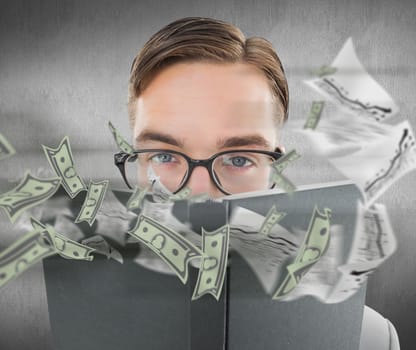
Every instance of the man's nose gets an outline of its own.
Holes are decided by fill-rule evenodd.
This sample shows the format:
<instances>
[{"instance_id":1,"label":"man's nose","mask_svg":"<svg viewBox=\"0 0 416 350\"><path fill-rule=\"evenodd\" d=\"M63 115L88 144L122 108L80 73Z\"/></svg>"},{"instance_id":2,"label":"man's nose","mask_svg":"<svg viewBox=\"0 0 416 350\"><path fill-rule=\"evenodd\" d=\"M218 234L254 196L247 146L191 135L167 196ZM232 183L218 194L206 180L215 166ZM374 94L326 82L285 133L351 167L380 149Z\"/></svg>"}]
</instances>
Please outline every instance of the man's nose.
<instances>
[{"instance_id":1,"label":"man's nose","mask_svg":"<svg viewBox=\"0 0 416 350\"><path fill-rule=\"evenodd\" d=\"M191 196L194 195L205 193L209 195L209 197L214 198L220 197L224 195L216 186L212 181L209 174L208 170L202 166L198 166L194 168L189 180L186 186L190 188L192 192L191 191Z\"/></svg>"}]
</instances>

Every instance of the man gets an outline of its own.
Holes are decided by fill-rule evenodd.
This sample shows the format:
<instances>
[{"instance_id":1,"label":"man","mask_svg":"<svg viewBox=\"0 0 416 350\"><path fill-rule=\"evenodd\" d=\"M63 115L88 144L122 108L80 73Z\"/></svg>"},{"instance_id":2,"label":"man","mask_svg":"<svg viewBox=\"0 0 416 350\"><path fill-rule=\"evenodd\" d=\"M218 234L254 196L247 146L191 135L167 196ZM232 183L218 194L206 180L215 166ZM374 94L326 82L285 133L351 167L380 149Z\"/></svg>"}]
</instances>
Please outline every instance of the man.
<instances>
[{"instance_id":1,"label":"man","mask_svg":"<svg viewBox=\"0 0 416 350\"><path fill-rule=\"evenodd\" d=\"M135 164L129 186L139 175L139 183L144 185L151 171L169 191L176 192L187 186L193 194L206 193L213 197L271 187L267 170L271 162L279 157L284 148L279 142L279 130L288 117L288 87L281 62L269 42L261 38L246 38L238 28L223 22L206 18L184 18L169 24L151 37L133 61L129 86L129 116L134 135L136 154L123 159L127 173L129 164ZM393 326L376 312L365 307L360 349L399 349L398 340Z\"/></svg>"},{"instance_id":2,"label":"man","mask_svg":"<svg viewBox=\"0 0 416 350\"><path fill-rule=\"evenodd\" d=\"M229 24L205 18L186 18L170 24L154 35L146 44L133 62L129 88L129 111L131 124L134 129L135 149L157 149L180 152L195 160L207 159L222 152L208 167L197 166L189 169L185 158L178 154L154 152L139 155L139 178L144 179L151 157L152 169L170 191L174 192L185 185L192 190L192 194L206 193L215 198L225 194L270 188L269 177L270 163L279 157L282 149L278 142L279 128L287 118L288 100L288 87L281 63L269 42L261 38L251 38L246 40L240 30ZM179 175L171 176L175 168ZM223 154L224 151L239 151Z\"/></svg>"}]
</instances>

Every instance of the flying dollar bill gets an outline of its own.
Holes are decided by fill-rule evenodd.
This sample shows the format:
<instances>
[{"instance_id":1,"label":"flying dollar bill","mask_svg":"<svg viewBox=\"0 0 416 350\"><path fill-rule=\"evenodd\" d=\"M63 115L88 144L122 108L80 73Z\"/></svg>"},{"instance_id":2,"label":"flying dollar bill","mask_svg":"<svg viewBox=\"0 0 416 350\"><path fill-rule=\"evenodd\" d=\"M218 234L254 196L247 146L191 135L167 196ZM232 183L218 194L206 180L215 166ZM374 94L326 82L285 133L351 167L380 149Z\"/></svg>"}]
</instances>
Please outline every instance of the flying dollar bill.
<instances>
[{"instance_id":1,"label":"flying dollar bill","mask_svg":"<svg viewBox=\"0 0 416 350\"><path fill-rule=\"evenodd\" d=\"M271 180L277 187L282 189L286 192L290 194L294 192L296 190L296 186L286 177L282 174L276 171L273 171L271 175Z\"/></svg>"},{"instance_id":2,"label":"flying dollar bill","mask_svg":"<svg viewBox=\"0 0 416 350\"><path fill-rule=\"evenodd\" d=\"M74 162L68 136L66 136L61 142L57 148L55 149L42 145L43 149L48 160L50 164L58 176L60 176L62 180L62 185L71 198L75 198L78 193L87 189L82 179L78 176L74 166Z\"/></svg>"},{"instance_id":3,"label":"flying dollar bill","mask_svg":"<svg viewBox=\"0 0 416 350\"><path fill-rule=\"evenodd\" d=\"M44 229L34 229L19 239L9 247L0 253L0 287L4 286L8 282L17 277L23 272L36 263L49 256L56 254L56 250L54 248L44 237Z\"/></svg>"},{"instance_id":4,"label":"flying dollar bill","mask_svg":"<svg viewBox=\"0 0 416 350\"><path fill-rule=\"evenodd\" d=\"M76 219L75 220L75 224L80 222L85 221L91 226L94 222L97 214L103 202L109 183L108 179L100 182L92 182L91 180L88 190L87 194L81 209Z\"/></svg>"},{"instance_id":5,"label":"flying dollar bill","mask_svg":"<svg viewBox=\"0 0 416 350\"><path fill-rule=\"evenodd\" d=\"M328 246L329 241L330 237L329 234L330 230L331 210L328 208L324 208L324 213L319 212L318 208L316 206L312 215L311 220L309 224L308 231L304 242L301 247L298 255L296 259L295 258L295 263L310 260L310 257L319 257L323 255Z\"/></svg>"},{"instance_id":6,"label":"flying dollar bill","mask_svg":"<svg viewBox=\"0 0 416 350\"><path fill-rule=\"evenodd\" d=\"M33 218L30 219L33 229L10 246L0 253L0 287L17 277L23 272L43 259L53 255L58 254L65 258L91 261L93 258L90 254L94 249L73 241L58 233L49 225L45 225Z\"/></svg>"},{"instance_id":7,"label":"flying dollar bill","mask_svg":"<svg viewBox=\"0 0 416 350\"><path fill-rule=\"evenodd\" d=\"M185 188L178 192L169 196L169 200L174 201L178 201L183 200L189 197L191 193L191 189L187 187L185 187Z\"/></svg>"},{"instance_id":8,"label":"flying dollar bill","mask_svg":"<svg viewBox=\"0 0 416 350\"><path fill-rule=\"evenodd\" d=\"M132 146L123 138L117 129L113 126L111 122L109 122L108 125L110 130L113 135L114 139L118 146L120 150L125 152L128 153L132 153L134 150Z\"/></svg>"},{"instance_id":9,"label":"flying dollar bill","mask_svg":"<svg viewBox=\"0 0 416 350\"><path fill-rule=\"evenodd\" d=\"M288 273L278 288L273 296L273 299L280 299L289 293L298 285L302 278L319 259L325 252L328 246L330 238L330 230L331 210L327 208L324 209L324 213L320 213L316 206L311 218L306 236L294 262L287 266Z\"/></svg>"},{"instance_id":10,"label":"flying dollar bill","mask_svg":"<svg viewBox=\"0 0 416 350\"><path fill-rule=\"evenodd\" d=\"M143 202L145 197L149 190L149 186L143 189L136 187L133 193L128 200L126 204L127 209L131 210L136 209L141 209L143 206Z\"/></svg>"},{"instance_id":11,"label":"flying dollar bill","mask_svg":"<svg viewBox=\"0 0 416 350\"><path fill-rule=\"evenodd\" d=\"M140 215L134 228L127 233L142 242L166 262L173 270L177 275L184 285L188 278L188 262L192 259L201 257L201 250L179 234L165 226L160 224L153 219L144 215Z\"/></svg>"},{"instance_id":12,"label":"flying dollar bill","mask_svg":"<svg viewBox=\"0 0 416 350\"><path fill-rule=\"evenodd\" d=\"M322 77L334 74L335 72L336 74L337 68L335 67L324 65L317 70L312 72L312 74L318 76L318 77Z\"/></svg>"},{"instance_id":13,"label":"flying dollar bill","mask_svg":"<svg viewBox=\"0 0 416 350\"><path fill-rule=\"evenodd\" d=\"M85 260L89 261L93 260L93 256L89 255L96 250L95 249L72 240L57 232L53 227L49 225L45 225L32 217L30 221L34 229L42 233L44 237L54 249L55 252L61 256L68 259Z\"/></svg>"},{"instance_id":14,"label":"flying dollar bill","mask_svg":"<svg viewBox=\"0 0 416 350\"><path fill-rule=\"evenodd\" d=\"M203 253L198 277L192 298L192 300L196 300L205 294L212 294L217 301L221 294L227 267L229 244L229 240L230 228L228 224L212 232L207 232L202 228L202 245Z\"/></svg>"},{"instance_id":15,"label":"flying dollar bill","mask_svg":"<svg viewBox=\"0 0 416 350\"><path fill-rule=\"evenodd\" d=\"M201 193L193 195L192 195L187 198L190 204L191 203L199 203L207 201L211 198L210 197L207 193Z\"/></svg>"},{"instance_id":16,"label":"flying dollar bill","mask_svg":"<svg viewBox=\"0 0 416 350\"><path fill-rule=\"evenodd\" d=\"M287 167L289 165L293 162L301 157L302 156L295 151L294 149L289 152L285 154L277 160L272 163L272 167L279 173L283 172Z\"/></svg>"},{"instance_id":17,"label":"flying dollar bill","mask_svg":"<svg viewBox=\"0 0 416 350\"><path fill-rule=\"evenodd\" d=\"M274 225L283 219L286 215L286 213L277 211L277 210L274 204L267 214L264 221L261 226L259 232L261 234L265 236L267 236L271 231Z\"/></svg>"},{"instance_id":18,"label":"flying dollar bill","mask_svg":"<svg viewBox=\"0 0 416 350\"><path fill-rule=\"evenodd\" d=\"M101 254L106 256L108 260L109 259L111 258L117 261L122 264L123 264L123 258L120 252L113 247L100 235L95 235L90 237L89 237L81 241L81 243L95 249L95 253Z\"/></svg>"},{"instance_id":19,"label":"flying dollar bill","mask_svg":"<svg viewBox=\"0 0 416 350\"><path fill-rule=\"evenodd\" d=\"M296 186L286 177L282 173L287 167L290 164L301 157L295 150L291 150L291 151L285 154L280 158L271 164L272 169L270 177L270 181L276 185L277 187L282 189L286 192L290 194L296 190Z\"/></svg>"},{"instance_id":20,"label":"flying dollar bill","mask_svg":"<svg viewBox=\"0 0 416 350\"><path fill-rule=\"evenodd\" d=\"M6 212L11 222L14 223L17 218L26 210L39 204L45 201L53 195L57 190L61 182L60 178L41 179L33 176L27 172L19 184L12 190L0 195L0 205Z\"/></svg>"},{"instance_id":21,"label":"flying dollar bill","mask_svg":"<svg viewBox=\"0 0 416 350\"><path fill-rule=\"evenodd\" d=\"M313 101L312 104L307 120L304 126L304 129L310 129L314 130L316 127L320 119L325 103L324 101Z\"/></svg>"},{"instance_id":22,"label":"flying dollar bill","mask_svg":"<svg viewBox=\"0 0 416 350\"><path fill-rule=\"evenodd\" d=\"M13 147L8 141L1 133L0 136L0 160L4 159L13 155L17 152L15 150Z\"/></svg>"}]
</instances>

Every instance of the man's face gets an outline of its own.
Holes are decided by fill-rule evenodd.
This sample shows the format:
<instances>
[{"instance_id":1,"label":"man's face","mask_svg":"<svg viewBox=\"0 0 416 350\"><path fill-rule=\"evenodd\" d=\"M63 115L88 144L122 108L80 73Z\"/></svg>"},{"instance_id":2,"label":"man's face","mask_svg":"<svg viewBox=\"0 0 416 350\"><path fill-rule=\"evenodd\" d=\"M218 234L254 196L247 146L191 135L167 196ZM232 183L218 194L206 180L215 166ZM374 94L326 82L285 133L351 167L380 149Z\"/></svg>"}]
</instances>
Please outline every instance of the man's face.
<instances>
[{"instance_id":1,"label":"man's face","mask_svg":"<svg viewBox=\"0 0 416 350\"><path fill-rule=\"evenodd\" d=\"M277 107L273 105L272 94L264 74L251 65L240 63L230 64L194 62L190 63L177 63L162 70L151 82L139 97L136 104L134 131L135 149L157 148L180 151L195 159L206 159L216 153L227 150L252 149L273 151L276 147L276 129L273 116ZM207 169L199 166L194 169L187 185L193 194L206 193L212 197L219 197L224 195L210 179Z\"/></svg>"}]
</instances>

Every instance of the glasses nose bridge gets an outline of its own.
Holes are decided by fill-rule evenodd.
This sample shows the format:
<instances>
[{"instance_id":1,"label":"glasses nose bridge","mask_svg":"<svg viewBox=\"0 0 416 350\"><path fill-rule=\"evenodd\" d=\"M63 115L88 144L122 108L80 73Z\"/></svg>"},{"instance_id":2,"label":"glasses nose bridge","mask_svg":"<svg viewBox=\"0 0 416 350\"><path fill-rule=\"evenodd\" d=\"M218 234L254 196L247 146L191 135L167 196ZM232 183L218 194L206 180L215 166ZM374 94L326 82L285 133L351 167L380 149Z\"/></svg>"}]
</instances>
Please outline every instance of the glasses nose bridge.
<instances>
[{"instance_id":1,"label":"glasses nose bridge","mask_svg":"<svg viewBox=\"0 0 416 350\"><path fill-rule=\"evenodd\" d=\"M188 159L189 167L189 177L192 173L192 172L196 167L201 166L207 169L209 174L211 175L211 172L212 158L206 159L194 159L190 158Z\"/></svg>"}]
</instances>

